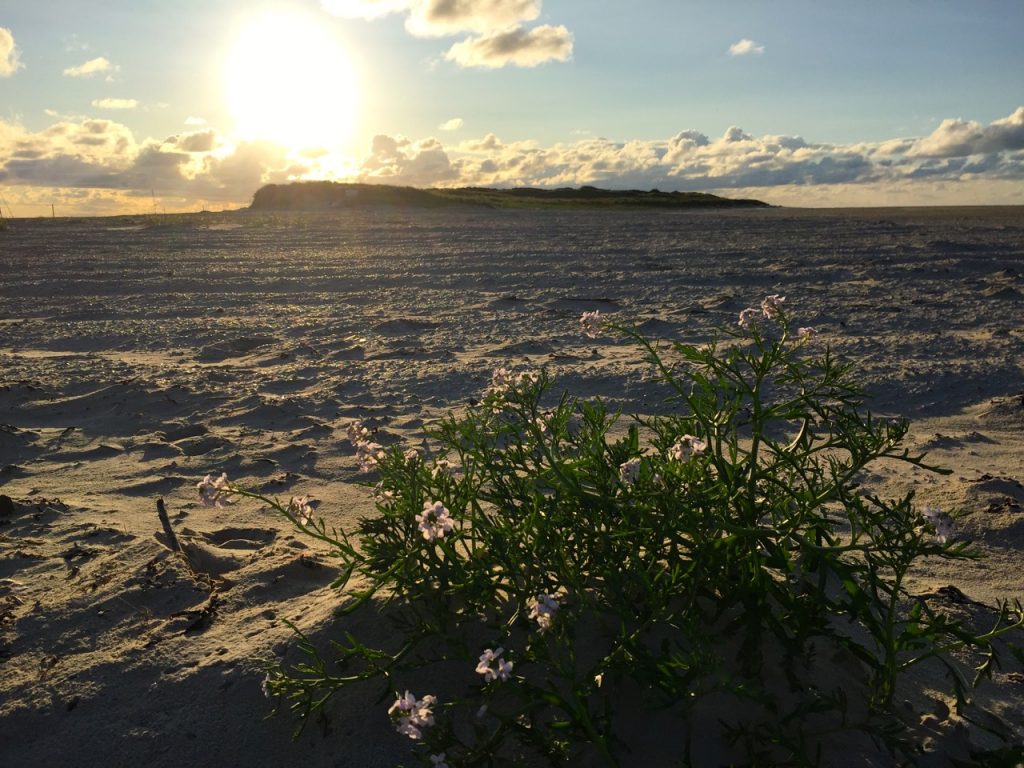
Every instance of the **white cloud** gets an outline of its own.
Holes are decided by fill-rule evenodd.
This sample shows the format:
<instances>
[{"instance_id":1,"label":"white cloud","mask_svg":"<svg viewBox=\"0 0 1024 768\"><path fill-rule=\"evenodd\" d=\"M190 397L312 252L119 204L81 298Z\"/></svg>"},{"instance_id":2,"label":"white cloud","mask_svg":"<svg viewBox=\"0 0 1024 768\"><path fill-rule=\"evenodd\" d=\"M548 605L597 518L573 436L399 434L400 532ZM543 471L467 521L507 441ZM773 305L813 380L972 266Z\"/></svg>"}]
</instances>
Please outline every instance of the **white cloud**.
<instances>
[{"instance_id":1,"label":"white cloud","mask_svg":"<svg viewBox=\"0 0 1024 768\"><path fill-rule=\"evenodd\" d=\"M9 28L0 27L0 77L10 77L19 69L24 68L24 64L20 60L20 52L15 43L13 35Z\"/></svg>"},{"instance_id":2,"label":"white cloud","mask_svg":"<svg viewBox=\"0 0 1024 768\"><path fill-rule=\"evenodd\" d=\"M564 26L541 25L527 29L522 24L537 19L541 12L542 0L322 0L323 8L333 14L347 18L375 19L394 13L406 13L405 26L409 33L419 37L435 37L452 36L468 33L473 35L451 46L444 56L462 67L498 68L508 65L530 67L548 61L567 61L572 52L572 37Z\"/></svg>"},{"instance_id":3,"label":"white cloud","mask_svg":"<svg viewBox=\"0 0 1024 768\"><path fill-rule=\"evenodd\" d=\"M444 57L464 67L499 68L508 65L531 67L550 61L567 61L571 56L573 48L572 36L565 26L542 25L531 29L516 27L492 34L468 38L452 45Z\"/></svg>"},{"instance_id":4,"label":"white cloud","mask_svg":"<svg viewBox=\"0 0 1024 768\"><path fill-rule=\"evenodd\" d=\"M87 61L79 65L67 68L63 70L63 75L76 78L85 77L91 77L96 74L116 72L119 68L103 57L98 57Z\"/></svg>"},{"instance_id":5,"label":"white cloud","mask_svg":"<svg viewBox=\"0 0 1024 768\"><path fill-rule=\"evenodd\" d=\"M1007 117L995 121L987 127L973 121L965 121L961 119L945 119L932 134L915 142L907 154L911 156L940 158L959 157L996 152L1004 150L1024 150L1024 107L1019 107L1014 113Z\"/></svg>"},{"instance_id":6,"label":"white cloud","mask_svg":"<svg viewBox=\"0 0 1024 768\"><path fill-rule=\"evenodd\" d=\"M204 118L192 116L189 116L185 119L184 124L190 126L201 126L205 125L207 121Z\"/></svg>"},{"instance_id":7,"label":"white cloud","mask_svg":"<svg viewBox=\"0 0 1024 768\"><path fill-rule=\"evenodd\" d=\"M730 56L739 56L755 54L759 55L764 53L765 47L750 39L744 38L729 47L728 52Z\"/></svg>"},{"instance_id":8,"label":"white cloud","mask_svg":"<svg viewBox=\"0 0 1024 768\"><path fill-rule=\"evenodd\" d=\"M134 99L120 98L104 98L91 101L93 107L104 109L109 109L126 110L135 109L138 105L138 101Z\"/></svg>"},{"instance_id":9,"label":"white cloud","mask_svg":"<svg viewBox=\"0 0 1024 768\"><path fill-rule=\"evenodd\" d=\"M439 130L446 131L455 131L461 129L465 123L461 117L455 117L444 122L438 126Z\"/></svg>"},{"instance_id":10,"label":"white cloud","mask_svg":"<svg viewBox=\"0 0 1024 768\"><path fill-rule=\"evenodd\" d=\"M621 142L589 137L545 147L533 141L505 142L493 134L447 145L435 138L374 137L371 150L351 180L419 186L518 186L549 187L591 185L620 188L704 191L732 196L750 196L786 204L929 204L1024 202L1024 111L1024 106L987 125L964 120L946 120L928 136L855 144L815 144L795 135L752 135L732 126L716 139L691 128L666 139ZM271 143L259 142L228 146L211 128L140 143L122 123L104 119L64 119L35 134L0 118L0 184L18 200L38 196L38 189L63 189L58 201L98 190L129 209L132 196L175 195L185 209L199 201L245 204L260 185L304 178L342 178L329 172L338 158L310 153L297 159ZM105 211L97 198L88 203L89 211Z\"/></svg>"},{"instance_id":11,"label":"white cloud","mask_svg":"<svg viewBox=\"0 0 1024 768\"><path fill-rule=\"evenodd\" d=\"M423 37L436 36L448 36L464 32L483 34L497 32L525 21L530 21L540 16L541 0L416 0L410 4L410 13L406 20L406 28L412 34Z\"/></svg>"}]
</instances>

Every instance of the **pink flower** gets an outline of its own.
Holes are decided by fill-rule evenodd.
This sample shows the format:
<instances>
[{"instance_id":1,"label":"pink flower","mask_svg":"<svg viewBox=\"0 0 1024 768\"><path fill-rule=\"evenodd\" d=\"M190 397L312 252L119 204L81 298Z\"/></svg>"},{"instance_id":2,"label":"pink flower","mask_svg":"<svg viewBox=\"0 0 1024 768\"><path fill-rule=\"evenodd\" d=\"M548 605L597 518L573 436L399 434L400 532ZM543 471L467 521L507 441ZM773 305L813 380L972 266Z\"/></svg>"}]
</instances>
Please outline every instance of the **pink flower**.
<instances>
[{"instance_id":1,"label":"pink flower","mask_svg":"<svg viewBox=\"0 0 1024 768\"><path fill-rule=\"evenodd\" d=\"M603 328L601 313L598 311L592 311L588 312L583 312L580 319L581 330L588 338L597 338L602 334Z\"/></svg>"},{"instance_id":2,"label":"pink flower","mask_svg":"<svg viewBox=\"0 0 1024 768\"><path fill-rule=\"evenodd\" d=\"M491 682L495 680L507 681L510 676L514 663L501 658L504 649L499 647L495 650L486 649L479 658L479 662L475 671L484 676L485 682Z\"/></svg>"},{"instance_id":3,"label":"pink flower","mask_svg":"<svg viewBox=\"0 0 1024 768\"><path fill-rule=\"evenodd\" d=\"M212 506L223 507L231 489L225 472L220 477L215 479L209 474L196 486L202 501L206 506Z\"/></svg>"},{"instance_id":4,"label":"pink flower","mask_svg":"<svg viewBox=\"0 0 1024 768\"><path fill-rule=\"evenodd\" d=\"M762 300L761 307L763 313L765 317L771 319L777 317L781 312L781 306L785 301L785 297L777 294L773 294L768 296Z\"/></svg>"},{"instance_id":5,"label":"pink flower","mask_svg":"<svg viewBox=\"0 0 1024 768\"><path fill-rule=\"evenodd\" d=\"M439 500L434 502L424 502L422 513L415 516L416 521L424 539L431 542L443 537L453 530L453 522L449 512Z\"/></svg>"}]
</instances>

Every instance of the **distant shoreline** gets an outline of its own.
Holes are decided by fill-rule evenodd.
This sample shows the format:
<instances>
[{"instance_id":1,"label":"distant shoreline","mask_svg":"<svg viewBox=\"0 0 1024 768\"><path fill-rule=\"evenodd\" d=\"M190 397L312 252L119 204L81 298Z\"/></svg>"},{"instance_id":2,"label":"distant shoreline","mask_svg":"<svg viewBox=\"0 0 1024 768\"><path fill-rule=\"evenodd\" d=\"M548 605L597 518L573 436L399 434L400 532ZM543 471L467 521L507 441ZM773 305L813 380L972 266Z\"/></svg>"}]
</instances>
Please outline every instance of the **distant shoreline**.
<instances>
[{"instance_id":1,"label":"distant shoreline","mask_svg":"<svg viewBox=\"0 0 1024 768\"><path fill-rule=\"evenodd\" d=\"M503 209L509 208L522 209L657 209L750 207L767 208L769 204L755 199L729 199L706 193L651 190L607 190L589 186L556 189L516 188L503 189L475 187L422 189L413 187L317 181L263 186L255 194L249 210L343 210L353 208L397 207L430 209L460 207Z\"/></svg>"}]
</instances>

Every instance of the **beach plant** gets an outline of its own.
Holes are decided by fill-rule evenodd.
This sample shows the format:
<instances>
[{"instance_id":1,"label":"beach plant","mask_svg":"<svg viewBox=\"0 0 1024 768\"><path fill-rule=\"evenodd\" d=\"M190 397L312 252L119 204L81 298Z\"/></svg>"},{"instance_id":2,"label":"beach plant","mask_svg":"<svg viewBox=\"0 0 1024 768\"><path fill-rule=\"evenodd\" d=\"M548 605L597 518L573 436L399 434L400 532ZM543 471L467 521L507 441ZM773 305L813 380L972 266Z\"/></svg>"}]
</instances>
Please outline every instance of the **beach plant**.
<instances>
[{"instance_id":1,"label":"beach plant","mask_svg":"<svg viewBox=\"0 0 1024 768\"><path fill-rule=\"evenodd\" d=\"M923 558L970 559L979 555L955 533L955 514L919 504L913 491L889 500L864 487L865 470L881 461L947 474L903 446L908 421L871 414L852 362L840 360L812 329L795 327L782 297L774 294L705 343L653 342L631 327L610 323L597 312L583 313L580 333L616 335L636 345L666 395L664 414L626 417L600 402L556 393L547 371L496 369L480 401L429 429L424 449L378 444L370 426L357 422L348 428L360 470L373 474L376 512L349 531L333 530L301 497L284 502L213 476L199 484L204 500L214 505L233 495L257 499L327 546L341 565L342 615L367 614L390 627L386 642L372 645L349 631L325 647L295 629L301 660L269 663L265 690L303 723L349 686L379 686L382 710L425 765L634 764L654 732L661 757L689 765L701 740L719 740L733 761L755 764L814 764L840 735L871 736L874 745L910 761L921 751L913 726L897 705L901 682L915 665L942 667L958 704L997 663L998 638L1024 622L1020 604L1002 604L980 632L909 591L907 577ZM856 683L834 683L837 667Z\"/></svg>"}]
</instances>

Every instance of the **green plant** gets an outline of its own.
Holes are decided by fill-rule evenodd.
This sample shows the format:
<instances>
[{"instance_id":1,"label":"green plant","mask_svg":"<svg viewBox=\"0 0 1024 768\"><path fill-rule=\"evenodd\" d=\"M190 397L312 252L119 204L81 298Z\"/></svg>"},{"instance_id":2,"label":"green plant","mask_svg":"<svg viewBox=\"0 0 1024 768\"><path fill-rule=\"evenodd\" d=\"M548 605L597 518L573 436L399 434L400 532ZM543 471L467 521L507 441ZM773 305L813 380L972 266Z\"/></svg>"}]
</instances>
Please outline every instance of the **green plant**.
<instances>
[{"instance_id":1,"label":"green plant","mask_svg":"<svg viewBox=\"0 0 1024 768\"><path fill-rule=\"evenodd\" d=\"M390 713L400 731L416 741L424 764L488 765L541 759L618 765L636 746L629 723L638 711L676 732L711 701L727 702L720 734L749 762L812 763L835 732L875 731L903 756L914 754L913 736L891 706L901 673L930 660L946 666L959 702L972 686L952 651L980 652L979 678L992 670L995 637L1024 623L1020 605L1003 605L992 631L976 635L906 591L906 576L921 557L972 558L978 555L953 536L951 516L931 508L917 511L912 491L899 499L881 499L859 486L862 470L883 459L945 473L900 446L909 424L868 413L852 365L840 361L806 329L794 329L779 296L771 296L710 344L654 344L630 328L607 325L597 313L583 314L584 333L615 332L633 340L666 388L673 412L619 426L620 414L565 394L553 399L547 373L497 370L481 404L446 420L430 433L432 455L375 444L370 429L355 423L349 431L362 469L378 471L376 513L350 534L331 530L298 498L287 504L210 477L199 488L210 503L232 493L261 500L331 547L343 565L336 587L352 583L341 612L381 611L395 629L391 646L373 649L351 634L333 645L329 661L302 635L303 663L268 667L267 690L304 721L346 686L377 679L397 696ZM821 660L846 657L868 683L854 690L830 685ZM415 697L403 680L445 669L446 695ZM688 761L692 741L682 737L666 747L676 760Z\"/></svg>"}]
</instances>

